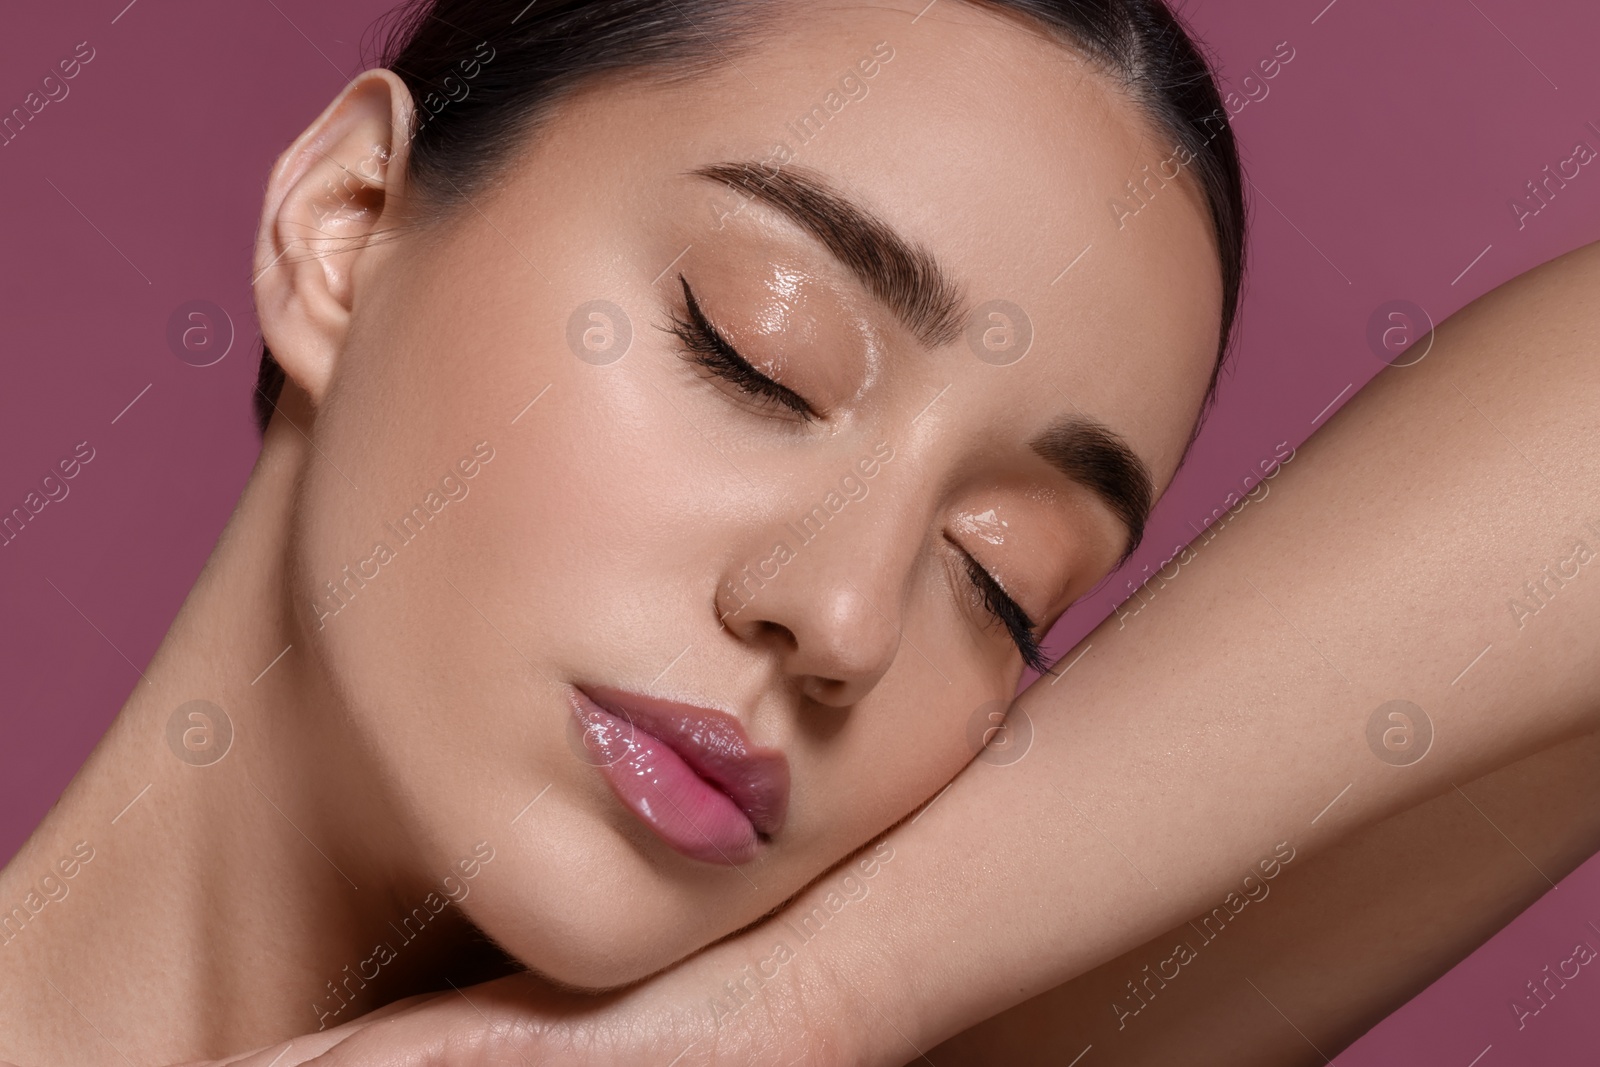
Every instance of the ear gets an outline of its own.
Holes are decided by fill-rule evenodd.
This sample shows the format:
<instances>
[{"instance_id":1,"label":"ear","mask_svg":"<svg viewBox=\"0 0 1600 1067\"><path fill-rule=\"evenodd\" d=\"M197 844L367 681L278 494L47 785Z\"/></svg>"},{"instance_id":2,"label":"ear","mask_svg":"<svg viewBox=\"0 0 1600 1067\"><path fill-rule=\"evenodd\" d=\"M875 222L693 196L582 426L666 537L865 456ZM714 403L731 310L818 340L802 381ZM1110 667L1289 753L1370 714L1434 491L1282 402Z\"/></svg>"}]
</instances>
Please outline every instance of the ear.
<instances>
[{"instance_id":1,"label":"ear","mask_svg":"<svg viewBox=\"0 0 1600 1067\"><path fill-rule=\"evenodd\" d=\"M403 82L388 69L372 69L359 74L279 158L269 180L255 246L255 301L263 339L290 381L302 389L315 409L325 396L347 336L353 308L383 246L371 238L400 224L403 216L404 182L412 125L413 101Z\"/></svg>"}]
</instances>

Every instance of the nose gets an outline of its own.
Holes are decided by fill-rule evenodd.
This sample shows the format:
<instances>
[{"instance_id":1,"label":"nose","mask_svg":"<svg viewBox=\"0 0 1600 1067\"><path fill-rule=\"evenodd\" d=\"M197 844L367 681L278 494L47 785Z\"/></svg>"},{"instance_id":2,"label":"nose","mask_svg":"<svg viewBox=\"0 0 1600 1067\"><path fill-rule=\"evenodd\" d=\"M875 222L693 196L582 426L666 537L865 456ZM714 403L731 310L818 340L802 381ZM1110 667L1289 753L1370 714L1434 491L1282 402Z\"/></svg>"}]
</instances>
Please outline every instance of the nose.
<instances>
[{"instance_id":1,"label":"nose","mask_svg":"<svg viewBox=\"0 0 1600 1067\"><path fill-rule=\"evenodd\" d=\"M719 586L716 607L723 624L737 639L775 655L784 674L799 679L804 694L821 704L837 707L851 706L871 691L891 666L902 640L902 606L909 560L883 542L892 532L854 521L849 529L822 528L810 541L800 542L790 527L771 555L732 574ZM871 528L873 543L864 543L861 534Z\"/></svg>"}]
</instances>

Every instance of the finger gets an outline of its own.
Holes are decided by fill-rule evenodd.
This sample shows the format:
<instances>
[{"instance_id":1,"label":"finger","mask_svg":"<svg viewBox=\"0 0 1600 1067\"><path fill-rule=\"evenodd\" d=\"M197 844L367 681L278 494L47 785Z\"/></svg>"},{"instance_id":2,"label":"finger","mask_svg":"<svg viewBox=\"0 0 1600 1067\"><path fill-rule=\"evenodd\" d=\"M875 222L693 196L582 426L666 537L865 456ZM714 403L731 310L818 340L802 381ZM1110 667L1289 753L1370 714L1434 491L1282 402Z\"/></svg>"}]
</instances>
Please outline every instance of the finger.
<instances>
[{"instance_id":1,"label":"finger","mask_svg":"<svg viewBox=\"0 0 1600 1067\"><path fill-rule=\"evenodd\" d=\"M458 990L412 1010L348 1035L321 1055L305 1061L306 1067L531 1067L550 1063L546 1037L541 1027L500 990L480 987L473 999Z\"/></svg>"},{"instance_id":2,"label":"finger","mask_svg":"<svg viewBox=\"0 0 1600 1067\"><path fill-rule=\"evenodd\" d=\"M339 1038L321 1054L300 1062L309 1067L445 1067L451 1048L449 1023L421 1014L395 1017L380 1025L363 1028ZM458 1048L463 1052L470 1050L470 1040ZM463 1059L456 1062L464 1065L473 1061Z\"/></svg>"},{"instance_id":3,"label":"finger","mask_svg":"<svg viewBox=\"0 0 1600 1067\"><path fill-rule=\"evenodd\" d=\"M298 1067L309 1062L358 1032L399 1015L422 1007L447 995L442 993L428 993L410 997L385 1005L349 1022L327 1030L303 1035L237 1056L215 1061L198 1062L177 1067Z\"/></svg>"}]
</instances>

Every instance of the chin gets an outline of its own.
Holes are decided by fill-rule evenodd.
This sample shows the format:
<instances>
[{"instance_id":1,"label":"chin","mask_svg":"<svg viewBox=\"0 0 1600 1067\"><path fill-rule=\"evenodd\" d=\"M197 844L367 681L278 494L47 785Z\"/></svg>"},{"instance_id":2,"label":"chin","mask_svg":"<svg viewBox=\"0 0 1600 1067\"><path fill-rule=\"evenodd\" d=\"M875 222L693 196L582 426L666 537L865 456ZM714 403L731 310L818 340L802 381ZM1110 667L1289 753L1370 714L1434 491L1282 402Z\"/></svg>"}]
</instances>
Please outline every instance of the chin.
<instances>
[{"instance_id":1,"label":"chin","mask_svg":"<svg viewBox=\"0 0 1600 1067\"><path fill-rule=\"evenodd\" d=\"M556 960L551 952L545 951L531 958L517 957L518 961L538 978L563 991L586 995L597 995L615 992L643 980L675 963L679 957L668 958L653 966L643 966L635 959L624 957L604 958L594 953L571 955Z\"/></svg>"},{"instance_id":2,"label":"chin","mask_svg":"<svg viewBox=\"0 0 1600 1067\"><path fill-rule=\"evenodd\" d=\"M554 986L573 992L592 994L609 992L638 982L684 958L700 946L678 939L672 944L658 936L643 941L629 923L620 927L597 915L585 921L571 922L563 918L541 929L529 929L524 923L516 931L496 932L492 918L480 927L520 964Z\"/></svg>"},{"instance_id":3,"label":"chin","mask_svg":"<svg viewBox=\"0 0 1600 1067\"><path fill-rule=\"evenodd\" d=\"M581 837L587 847L563 850L557 834L546 838L540 851L515 869L506 867L494 886L483 885L460 905L470 921L512 958L552 984L573 991L598 994L632 984L668 967L731 931L709 922L707 916L727 916L730 909L663 878L621 841L608 842L612 847L596 847L610 832L596 827Z\"/></svg>"}]
</instances>

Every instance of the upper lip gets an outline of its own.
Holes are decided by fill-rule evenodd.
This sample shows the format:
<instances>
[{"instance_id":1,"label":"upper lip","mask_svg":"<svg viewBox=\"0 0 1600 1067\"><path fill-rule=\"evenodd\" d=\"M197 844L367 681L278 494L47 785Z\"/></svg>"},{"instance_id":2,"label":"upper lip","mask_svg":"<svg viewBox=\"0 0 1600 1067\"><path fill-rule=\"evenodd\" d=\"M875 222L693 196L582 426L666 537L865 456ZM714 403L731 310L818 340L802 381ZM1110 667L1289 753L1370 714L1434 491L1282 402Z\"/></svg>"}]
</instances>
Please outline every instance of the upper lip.
<instances>
[{"instance_id":1,"label":"upper lip","mask_svg":"<svg viewBox=\"0 0 1600 1067\"><path fill-rule=\"evenodd\" d=\"M744 813L760 836L771 837L784 825L789 795L790 779L788 761L781 751L753 746L738 719L726 712L603 686L580 686L585 695L603 710L652 735L673 750L698 775L725 793Z\"/></svg>"}]
</instances>

